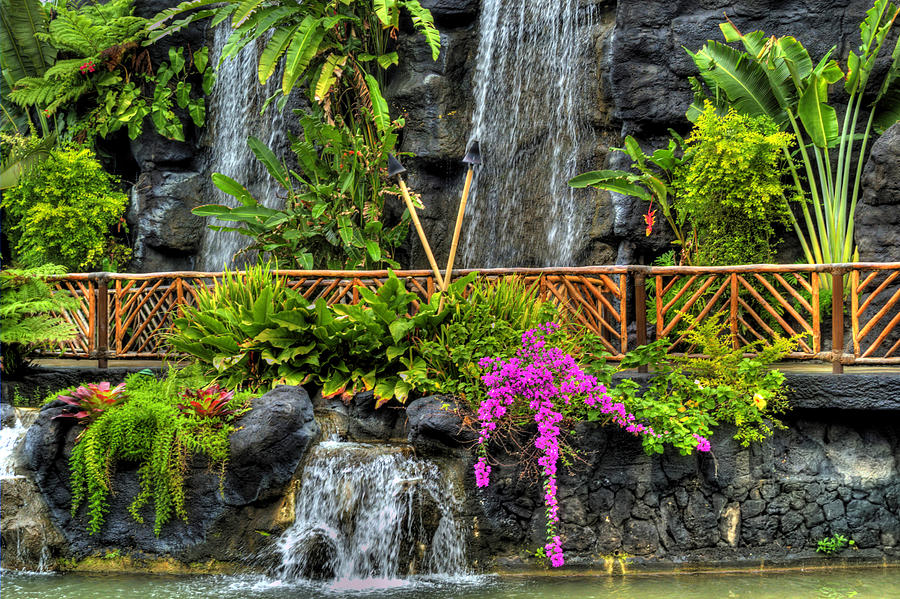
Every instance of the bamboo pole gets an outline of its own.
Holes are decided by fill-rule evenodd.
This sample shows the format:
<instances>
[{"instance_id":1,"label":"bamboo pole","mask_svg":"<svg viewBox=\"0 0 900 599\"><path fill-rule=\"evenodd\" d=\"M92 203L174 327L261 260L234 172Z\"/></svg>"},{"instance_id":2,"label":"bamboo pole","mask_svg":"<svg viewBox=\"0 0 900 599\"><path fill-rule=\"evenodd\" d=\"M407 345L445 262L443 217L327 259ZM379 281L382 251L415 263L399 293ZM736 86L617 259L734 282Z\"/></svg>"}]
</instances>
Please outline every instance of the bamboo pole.
<instances>
[{"instance_id":1,"label":"bamboo pole","mask_svg":"<svg viewBox=\"0 0 900 599\"><path fill-rule=\"evenodd\" d=\"M441 290L445 290L445 283L437 264L424 231L419 220L415 207L411 200L408 190L404 181L398 175L398 181L403 197L411 216L413 222L425 251L438 285Z\"/></svg>"},{"instance_id":2,"label":"bamboo pole","mask_svg":"<svg viewBox=\"0 0 900 599\"><path fill-rule=\"evenodd\" d=\"M445 282L448 286L452 278L452 271L457 251L460 234L467 201L474 173L474 168L471 164L468 169L460 202L449 255L445 275Z\"/></svg>"}]
</instances>

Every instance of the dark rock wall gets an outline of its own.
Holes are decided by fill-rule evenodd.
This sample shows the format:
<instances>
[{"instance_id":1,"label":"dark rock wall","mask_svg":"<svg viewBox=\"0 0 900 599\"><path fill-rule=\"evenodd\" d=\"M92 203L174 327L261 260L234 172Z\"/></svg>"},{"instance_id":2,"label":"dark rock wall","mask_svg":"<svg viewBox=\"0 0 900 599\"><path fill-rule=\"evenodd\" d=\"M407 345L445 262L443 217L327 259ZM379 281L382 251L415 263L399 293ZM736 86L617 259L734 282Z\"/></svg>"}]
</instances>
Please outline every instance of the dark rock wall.
<instances>
[{"instance_id":1,"label":"dark rock wall","mask_svg":"<svg viewBox=\"0 0 900 599\"><path fill-rule=\"evenodd\" d=\"M568 565L600 565L613 556L632 556L639 563L660 565L687 562L743 563L784 563L814 557L817 540L839 533L855 541L857 549L844 551L842 558L876 559L900 557L900 414L836 410L795 411L771 441L744 448L734 442L725 426L712 437L713 451L707 455L680 456L669 452L658 457L646 457L637 438L610 428L584 426L578 429L578 458L571 469L560 468L559 487L561 530ZM512 459L500 459L491 474L491 487L471 493L470 516L477 520L472 557L486 563L497 557L501 565L515 566L544 542L545 516L540 485L523 480Z\"/></svg>"},{"instance_id":2,"label":"dark rock wall","mask_svg":"<svg viewBox=\"0 0 900 599\"><path fill-rule=\"evenodd\" d=\"M869 0L802 1L640 0L590 1L598 12L595 57L584 76L598 79L597 98L590 117L597 147L583 149L587 168L628 168L630 160L608 148L620 145L625 135L633 134L647 147L663 145L668 127L685 133L689 126L684 114L691 97L687 77L696 72L683 48L697 49L708 39L722 40L718 27L725 13L742 31L761 29L773 35L795 35L818 59L833 45L840 60L858 43L858 24L871 4ZM399 150L416 154L403 160L409 171L409 188L421 194L426 209L420 214L440 264L445 262L465 172L461 161L470 129L473 109L473 74L477 53L480 0L424 0L441 32L443 50L437 62L407 20L397 42L401 63L391 74L386 92L394 113L407 119ZM129 146L139 170L128 217L136 249L130 270L145 271L182 269L194 267L204 225L189 209L209 200L208 171L205 155L211 151L198 143L199 133L189 127L187 143L169 142L149 131ZM622 195L597 192L583 212L590 223L571 254L577 264L644 262L669 247L664 226L651 237L644 236L643 202ZM898 144L897 132L874 144L864 180L866 190L860 202L857 231L861 260L900 260L896 221ZM406 266L428 267L418 239L412 232L399 257ZM202 29L194 27L167 43L197 47L207 42ZM170 4L161 0L136 0L138 14L149 15ZM799 257L792 231L784 231L783 259L790 261ZM549 216L549 207L536 205L532 212ZM162 61L168 46L160 46L153 56ZM882 67L886 65L890 50L883 51ZM266 139L266 130L249 133Z\"/></svg>"}]
</instances>

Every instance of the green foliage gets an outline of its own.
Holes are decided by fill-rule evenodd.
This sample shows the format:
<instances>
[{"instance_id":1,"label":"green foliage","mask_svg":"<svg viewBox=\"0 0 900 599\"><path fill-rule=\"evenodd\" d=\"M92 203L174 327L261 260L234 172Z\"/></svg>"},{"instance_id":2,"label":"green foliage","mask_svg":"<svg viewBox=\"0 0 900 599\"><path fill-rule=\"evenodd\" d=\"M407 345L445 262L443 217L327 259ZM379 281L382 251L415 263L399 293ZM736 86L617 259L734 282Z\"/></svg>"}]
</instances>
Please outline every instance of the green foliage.
<instances>
[{"instance_id":1,"label":"green foliage","mask_svg":"<svg viewBox=\"0 0 900 599\"><path fill-rule=\"evenodd\" d=\"M629 352L619 365L619 371L648 365L654 374L645 388L633 380L625 379L615 386L611 384L614 369L610 367L597 371L598 378L608 387L611 398L623 403L627 410L662 434L659 438L647 436L641 438L648 453L661 453L666 442L687 454L697 446L693 434L709 438L717 424L730 423L736 427L734 438L745 446L770 436L775 428L785 428L777 417L788 409L783 373L769 366L793 350L796 340L779 338L767 346L761 342L735 350L732 337L717 317L710 317L699 323L685 314L687 342L706 358L667 354L668 340L659 340ZM601 419L601 414L591 414L588 419ZM745 357L744 353L755 353L754 357Z\"/></svg>"},{"instance_id":2,"label":"green foliage","mask_svg":"<svg viewBox=\"0 0 900 599\"><path fill-rule=\"evenodd\" d=\"M133 15L133 0L114 0L104 3L58 2L50 19L45 11L39 15L43 20L34 26L45 31L36 33L37 40L53 49L53 61L46 61L46 69L27 72L13 67L5 74L12 88L7 97L21 108L35 108L48 118L61 113L57 126L68 131L68 137L82 140L103 137L125 126L132 140L142 132L144 118L148 116L158 132L168 138L184 141L183 125L174 111L175 105L187 111L196 126L202 126L205 119L205 101L193 88L187 77L203 78L203 91L208 92L213 82L213 72L205 73L209 50L205 47L186 57L184 48L170 48L168 62L161 63L154 73L147 50L141 50L141 43L147 36L147 20Z\"/></svg>"},{"instance_id":3,"label":"green foliage","mask_svg":"<svg viewBox=\"0 0 900 599\"><path fill-rule=\"evenodd\" d=\"M781 147L790 146L792 135L779 131L768 117L751 117L731 110L724 116L718 115L713 104L708 102L704 111L700 114L690 135L685 141L684 162L675 168L674 187L677 191L675 206L681 218L690 223L697 241L695 265L723 265L771 262L774 258L773 238L776 224L788 222L789 212L781 179L786 170L782 165Z\"/></svg>"},{"instance_id":4,"label":"green foliage","mask_svg":"<svg viewBox=\"0 0 900 599\"><path fill-rule=\"evenodd\" d=\"M865 92L878 55L900 13L900 8L887 0L876 0L860 26L860 46L848 54L846 74L832 57L834 46L816 65L801 43L792 36L770 37L758 30L744 35L729 21L720 25L726 42L741 42L744 51L711 40L695 53L688 52L700 71L700 80L691 78L696 100L688 111L688 119L696 119L704 109L703 102L709 97L722 109L727 106L749 116L765 116L796 137L799 156L792 155L786 143L781 148L787 159L796 194L810 201L800 203L804 225L792 216L792 222L809 263L851 262L855 253L853 243L854 217L867 145L872 130L881 132L900 118L900 41L896 41L887 75L874 98ZM828 103L828 86L842 80L848 97L842 126L834 107ZM864 97L870 114L854 161L858 124ZM836 162L830 152L836 146L838 151Z\"/></svg>"},{"instance_id":5,"label":"green foliage","mask_svg":"<svg viewBox=\"0 0 900 599\"><path fill-rule=\"evenodd\" d=\"M294 140L293 146L300 172L289 171L260 140L252 137L247 141L250 147L285 193L285 208L280 210L265 207L241 184L222 174L213 174L213 181L222 191L235 197L241 204L236 208L220 205L204 205L193 210L194 214L240 223L237 227L210 226L216 230L232 230L251 237L254 241L245 251L264 251L288 267L304 269L322 268L343 269L400 267L393 259L394 252L406 237L410 217L407 210L399 222L390 227L384 222L385 200L399 195L399 189L387 179L386 168L388 154L394 151L402 121L378 126L374 114L367 110L365 125L374 132L368 136L339 119L333 125L323 121L321 113L314 115L299 113L304 137ZM377 88L373 87L372 98L381 98Z\"/></svg>"},{"instance_id":6,"label":"green foliage","mask_svg":"<svg viewBox=\"0 0 900 599\"><path fill-rule=\"evenodd\" d=\"M675 242L683 248L685 259L690 262L689 239L684 231L684 217L676 214L673 203L675 192L673 188L673 172L684 163L683 151L684 141L675 131L669 130L671 138L666 149L661 148L648 155L641 148L635 138L629 135L625 138L625 148L611 148L612 150L626 153L633 161L631 167L638 170L639 174L626 171L610 170L593 171L577 175L567 183L574 188L582 188L590 186L609 191L637 197L651 204L645 219L647 225L646 234L651 235L655 218L654 201L662 208L663 214L676 238Z\"/></svg>"},{"instance_id":7,"label":"green foliage","mask_svg":"<svg viewBox=\"0 0 900 599\"><path fill-rule=\"evenodd\" d=\"M830 555L837 553L848 547L855 547L855 541L848 539L842 535L838 534L831 537L826 537L817 541L817 547L816 551Z\"/></svg>"},{"instance_id":8,"label":"green foliage","mask_svg":"<svg viewBox=\"0 0 900 599\"><path fill-rule=\"evenodd\" d=\"M328 108L346 100L346 91L350 89L356 99L365 99L364 76L375 74L397 64L398 56L390 47L398 32L401 9L410 14L414 26L425 38L436 61L440 48L440 38L430 13L416 0L364 0L333 2L326 0L309 0L299 4L285 0L266 2L259 0L189 0L161 12L151 19L149 43L178 31L194 21L210 18L213 27L225 22L233 29L222 55L222 61L234 57L244 47L271 32L258 62L258 79L264 85L282 63L283 67L281 91L285 99L296 86L307 83L311 99Z\"/></svg>"},{"instance_id":9,"label":"green foliage","mask_svg":"<svg viewBox=\"0 0 900 599\"><path fill-rule=\"evenodd\" d=\"M128 257L129 250L115 240L111 233L113 227L120 228L124 226L124 213L128 200L127 195L114 188L115 180L105 172L90 149L76 147L61 147L51 151L49 157L21 176L18 184L4 194L2 204L8 219L7 230L18 260L26 266L36 266L47 263L61 264L69 272L120 264Z\"/></svg>"},{"instance_id":10,"label":"green foliage","mask_svg":"<svg viewBox=\"0 0 900 599\"><path fill-rule=\"evenodd\" d=\"M89 518L88 531L93 535L100 530L110 507L111 475L117 463L130 462L139 464L140 490L128 510L139 523L143 521L142 510L152 499L154 506L154 532L158 535L163 525L174 516L187 520L184 485L191 456L202 455L209 460L211 470L223 478L229 453L229 435L235 430L234 418L250 409L247 393L231 398L229 406L231 412L221 418L187 414L179 410L178 404L183 387L201 387L206 381L195 372L171 369L165 379L161 380L137 374L129 376L125 383L129 398L119 405L107 410L83 431L70 456L70 478L72 489L72 515L76 515L81 505L87 505Z\"/></svg>"},{"instance_id":11,"label":"green foliage","mask_svg":"<svg viewBox=\"0 0 900 599\"><path fill-rule=\"evenodd\" d=\"M300 385L311 381L320 386L325 397L374 390L377 406L393 398L403 402L426 375L425 362L413 353L413 336L416 331L433 331L449 311L440 309L441 293L434 294L429 302L422 302L392 273L376 293L359 287L360 301L358 305L338 304L329 307L322 298L312 304L300 294L286 287L282 278L273 276L268 266L259 266L244 274L226 272L225 278L211 290L199 292L196 306L187 308L184 318L176 319L170 339L173 349L193 356L210 374L222 380L227 387L240 386L253 389L270 388L279 384ZM418 310L412 315L414 302L419 302Z\"/></svg>"},{"instance_id":12,"label":"green foliage","mask_svg":"<svg viewBox=\"0 0 900 599\"><path fill-rule=\"evenodd\" d=\"M418 335L416 339L416 351L427 362L428 378L422 382L420 391L455 395L464 399L474 411L485 394L477 361L486 356L502 358L510 358L519 346L524 331L559 317L555 305L538 299L538 285L529 285L517 277L505 277L492 281L485 279L474 279L472 274L466 277L469 287L459 287L459 293L450 293L447 298L449 314L433 336Z\"/></svg>"},{"instance_id":13,"label":"green foliage","mask_svg":"<svg viewBox=\"0 0 900 599\"><path fill-rule=\"evenodd\" d=\"M48 277L66 272L63 268L49 264L40 267L23 270L11 269L0 271L0 343L2 347L3 373L7 375L19 373L27 364L26 356L35 348L72 339L76 333L75 327L58 315L60 311L77 309L80 304L79 300L66 292L54 293L46 281Z\"/></svg>"}]
</instances>

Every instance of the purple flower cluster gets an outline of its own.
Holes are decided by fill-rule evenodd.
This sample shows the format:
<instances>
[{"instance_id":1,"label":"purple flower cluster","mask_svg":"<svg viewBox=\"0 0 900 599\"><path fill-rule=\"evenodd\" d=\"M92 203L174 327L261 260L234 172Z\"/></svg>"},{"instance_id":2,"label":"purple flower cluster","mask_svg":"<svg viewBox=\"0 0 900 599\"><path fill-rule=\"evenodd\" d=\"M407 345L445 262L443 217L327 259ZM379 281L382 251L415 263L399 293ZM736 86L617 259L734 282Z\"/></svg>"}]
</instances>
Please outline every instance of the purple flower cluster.
<instances>
[{"instance_id":1,"label":"purple flower cluster","mask_svg":"<svg viewBox=\"0 0 900 599\"><path fill-rule=\"evenodd\" d=\"M560 537L555 534L558 518L557 479L557 464L559 457L559 422L563 420L563 414L556 408L561 404L570 405L576 399L610 417L612 422L633 434L660 437L650 426L637 421L634 415L627 412L624 404L612 401L603 385L580 368L572 356L555 347L548 347L545 336L552 334L560 325L550 322L522 334L522 346L513 358L505 359L487 357L480 360L479 365L484 372L482 379L487 388L487 398L481 402L478 412L481 428L478 442L483 450L474 467L477 487L489 486L491 469L487 462L485 448L499 421L518 400L524 400L535 414L534 418L538 426L538 434L534 445L543 453L538 461L545 479L545 502L548 524L548 542L544 549L554 568L563 565L564 561ZM709 441L695 434L698 451L709 451Z\"/></svg>"}]
</instances>

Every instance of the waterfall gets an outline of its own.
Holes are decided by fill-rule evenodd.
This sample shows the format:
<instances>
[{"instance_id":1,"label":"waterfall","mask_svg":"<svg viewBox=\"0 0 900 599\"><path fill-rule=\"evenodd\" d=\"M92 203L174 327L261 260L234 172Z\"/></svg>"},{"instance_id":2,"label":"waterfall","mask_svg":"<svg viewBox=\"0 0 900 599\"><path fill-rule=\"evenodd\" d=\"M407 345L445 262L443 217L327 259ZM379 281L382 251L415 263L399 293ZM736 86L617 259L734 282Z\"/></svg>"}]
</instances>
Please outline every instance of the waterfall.
<instances>
[{"instance_id":1,"label":"waterfall","mask_svg":"<svg viewBox=\"0 0 900 599\"><path fill-rule=\"evenodd\" d=\"M13 425L0 428L0 479L6 479L17 478L15 471L15 449L27 431L27 428L20 417L16 412L14 419Z\"/></svg>"},{"instance_id":2,"label":"waterfall","mask_svg":"<svg viewBox=\"0 0 900 599\"><path fill-rule=\"evenodd\" d=\"M296 520L279 540L278 547L282 561L277 573L279 580L311 578L333 579L335 588L363 588L377 579L387 583L400 577L416 574L434 575L463 574L466 570L463 533L454 516L458 506L453 485L433 463L412 456L410 447L327 441L314 448L304 470L296 500Z\"/></svg>"},{"instance_id":3,"label":"waterfall","mask_svg":"<svg viewBox=\"0 0 900 599\"><path fill-rule=\"evenodd\" d=\"M282 190L247 146L247 138L252 135L264 142L280 157L286 153L289 143L284 130L283 113L271 105L261 117L260 112L267 98L279 91L281 81L280 68L270 79L266 86L260 86L258 79L258 59L268 37L264 36L245 47L234 57L223 62L217 73L217 81L209 98L209 111L208 124L201 144L208 148L207 174L218 172L234 179L246 187L254 197L269 208L283 208L284 197L279 195ZM207 271L221 270L223 265L234 266L234 254L249 245L250 238L233 231L213 231L206 228L198 260L198 268ZM220 26L215 29L210 65L217 65L232 29L227 26ZM204 199L204 203L216 203L236 207L239 201L222 192L211 183L209 197ZM207 224L235 226L239 223L226 223L210 218Z\"/></svg>"},{"instance_id":4,"label":"waterfall","mask_svg":"<svg viewBox=\"0 0 900 599\"><path fill-rule=\"evenodd\" d=\"M477 175L470 196L462 257L466 267L525 266L567 266L575 260L573 246L585 236L591 210L577 200L585 196L568 187L567 180L589 165L589 160L579 159L579 152L589 155L595 142L590 120L597 98L591 95L596 88L594 37L595 7L590 0L482 0L479 28L480 34L476 63L473 129L470 140L478 140L485 160Z\"/></svg>"}]
</instances>

